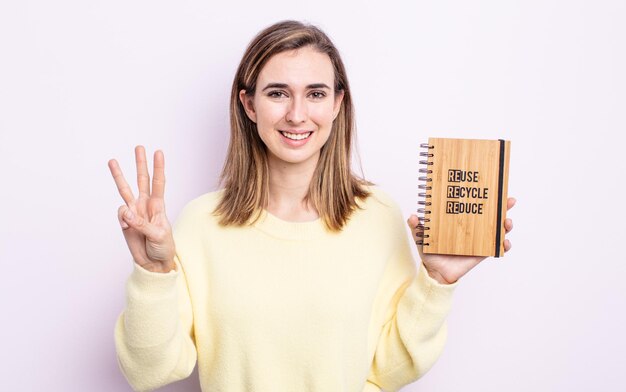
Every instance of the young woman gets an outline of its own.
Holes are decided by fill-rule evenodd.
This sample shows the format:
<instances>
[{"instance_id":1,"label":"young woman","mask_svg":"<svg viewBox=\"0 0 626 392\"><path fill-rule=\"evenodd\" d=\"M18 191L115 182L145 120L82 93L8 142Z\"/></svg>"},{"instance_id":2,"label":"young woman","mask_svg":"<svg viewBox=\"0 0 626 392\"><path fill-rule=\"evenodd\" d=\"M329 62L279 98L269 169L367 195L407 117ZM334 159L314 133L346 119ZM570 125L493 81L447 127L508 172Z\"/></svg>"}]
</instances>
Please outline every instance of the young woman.
<instances>
[{"instance_id":1,"label":"young woman","mask_svg":"<svg viewBox=\"0 0 626 392\"><path fill-rule=\"evenodd\" d=\"M162 151L155 151L152 190L143 146L135 147L139 196L134 196L115 159L108 164L124 202L117 214L135 264L127 285L127 306L115 326L115 341L120 366L129 383L137 390L152 389L189 376L197 360L202 391L363 391L396 390L422 376L440 355L446 336L445 320L458 279L485 258L424 255L418 247L422 262L416 267L400 209L383 191L351 173L350 164L354 119L351 94L344 66L334 45L319 28L293 21L283 21L261 31L248 46L236 74L231 93L231 138L220 190L199 196L186 205L171 231L164 209L164 157ZM422 232L416 215L407 220L416 241ZM506 220L507 232L512 228L512 221Z\"/></svg>"}]
</instances>

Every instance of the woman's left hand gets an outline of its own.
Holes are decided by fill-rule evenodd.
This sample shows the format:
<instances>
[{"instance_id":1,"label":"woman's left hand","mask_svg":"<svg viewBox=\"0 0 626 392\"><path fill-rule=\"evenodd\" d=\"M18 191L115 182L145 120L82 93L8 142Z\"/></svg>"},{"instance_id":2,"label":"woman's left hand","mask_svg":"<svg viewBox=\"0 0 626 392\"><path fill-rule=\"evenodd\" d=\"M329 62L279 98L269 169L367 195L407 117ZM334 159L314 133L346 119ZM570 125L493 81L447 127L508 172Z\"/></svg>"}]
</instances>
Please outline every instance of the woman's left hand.
<instances>
[{"instance_id":1,"label":"woman's left hand","mask_svg":"<svg viewBox=\"0 0 626 392\"><path fill-rule=\"evenodd\" d=\"M482 261L488 257L481 256L465 256L437 254L424 254L422 251L422 245L417 245L418 251L424 265L430 276L434 279L443 284L450 284L454 283ZM414 242L422 238L423 232L423 228L419 223L417 215L411 215L407 222L412 231ZM507 218L504 223L505 233L509 233L513 227L513 223L511 219ZM515 204L516 200L513 198L508 198L507 203L507 210L511 209ZM504 239L504 249L506 253L511 247L510 240Z\"/></svg>"}]
</instances>

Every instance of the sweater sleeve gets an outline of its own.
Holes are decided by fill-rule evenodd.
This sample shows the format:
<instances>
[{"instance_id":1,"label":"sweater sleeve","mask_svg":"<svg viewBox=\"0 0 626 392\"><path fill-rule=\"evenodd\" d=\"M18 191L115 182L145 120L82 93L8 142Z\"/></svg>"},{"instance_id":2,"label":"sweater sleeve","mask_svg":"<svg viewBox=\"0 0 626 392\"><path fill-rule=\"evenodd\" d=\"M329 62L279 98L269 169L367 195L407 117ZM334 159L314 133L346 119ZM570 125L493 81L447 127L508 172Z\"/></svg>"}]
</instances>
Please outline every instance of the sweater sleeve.
<instances>
[{"instance_id":1,"label":"sweater sleeve","mask_svg":"<svg viewBox=\"0 0 626 392\"><path fill-rule=\"evenodd\" d=\"M134 263L133 270L126 283L126 308L117 319L114 334L118 362L122 372L133 389L137 391L148 391L185 378L191 374L195 365L197 356L193 332L193 316L188 287L178 251L178 240L175 259L177 270L166 273L151 272ZM177 238L175 226L173 237Z\"/></svg>"},{"instance_id":2,"label":"sweater sleeve","mask_svg":"<svg viewBox=\"0 0 626 392\"><path fill-rule=\"evenodd\" d=\"M400 230L396 224L396 235L398 239L396 250L389 263L381 284L384 299L382 311L385 316L380 332L373 361L364 391L395 391L423 376L434 364L442 352L446 338L446 318L451 306L453 292L458 284L441 284L429 276L422 262L416 267L411 251L406 229Z\"/></svg>"}]
</instances>

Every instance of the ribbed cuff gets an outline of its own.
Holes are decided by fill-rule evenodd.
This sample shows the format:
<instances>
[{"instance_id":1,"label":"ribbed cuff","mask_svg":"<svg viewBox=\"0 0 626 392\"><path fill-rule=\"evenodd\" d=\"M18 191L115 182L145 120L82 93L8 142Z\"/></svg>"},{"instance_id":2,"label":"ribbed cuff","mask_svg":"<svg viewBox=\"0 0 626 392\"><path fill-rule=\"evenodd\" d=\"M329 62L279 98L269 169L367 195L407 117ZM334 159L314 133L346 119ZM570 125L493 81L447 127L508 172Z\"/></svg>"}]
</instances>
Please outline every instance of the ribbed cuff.
<instances>
[{"instance_id":1,"label":"ribbed cuff","mask_svg":"<svg viewBox=\"0 0 626 392\"><path fill-rule=\"evenodd\" d=\"M412 285L408 288L398 306L399 312L408 315L412 315L414 321L419 320L436 328L443 322L451 307L454 290L459 285L458 281L452 284L442 284L430 277L423 263L419 264L417 276Z\"/></svg>"},{"instance_id":2,"label":"ribbed cuff","mask_svg":"<svg viewBox=\"0 0 626 392\"><path fill-rule=\"evenodd\" d=\"M420 274L422 280L424 284L432 285L438 290L449 291L447 292L452 293L459 283L460 279L453 283L449 284L443 284L439 282L433 278L429 275L423 262L420 262L418 268L418 279L420 279Z\"/></svg>"},{"instance_id":3,"label":"ribbed cuff","mask_svg":"<svg viewBox=\"0 0 626 392\"><path fill-rule=\"evenodd\" d=\"M175 285L176 280L178 276L179 270L172 270L166 273L154 272L149 271L139 265L135 262L133 262L133 269L128 283L131 284L140 291L145 292L151 291L162 292Z\"/></svg>"},{"instance_id":4,"label":"ribbed cuff","mask_svg":"<svg viewBox=\"0 0 626 392\"><path fill-rule=\"evenodd\" d=\"M152 347L166 342L174 335L178 319L177 286L178 271L171 271L167 273L150 272L134 262L134 268L127 282L127 305L124 315L126 338L128 345L136 347Z\"/></svg>"}]
</instances>

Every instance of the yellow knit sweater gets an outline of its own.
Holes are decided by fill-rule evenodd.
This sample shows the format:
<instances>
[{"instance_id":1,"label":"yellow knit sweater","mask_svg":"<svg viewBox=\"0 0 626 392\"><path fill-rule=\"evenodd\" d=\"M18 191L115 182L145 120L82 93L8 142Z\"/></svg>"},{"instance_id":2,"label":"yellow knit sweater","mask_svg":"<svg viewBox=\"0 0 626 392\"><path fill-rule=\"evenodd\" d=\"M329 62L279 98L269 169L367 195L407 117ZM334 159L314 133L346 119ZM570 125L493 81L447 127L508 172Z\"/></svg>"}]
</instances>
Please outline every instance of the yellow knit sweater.
<instances>
[{"instance_id":1,"label":"yellow knit sweater","mask_svg":"<svg viewBox=\"0 0 626 392\"><path fill-rule=\"evenodd\" d=\"M409 232L398 206L377 187L370 187L373 195L363 202L340 233L326 231L321 219L310 222L286 222L264 211L260 220L248 227L220 227L212 213L221 191L204 194L185 205L173 228L178 270L165 274L150 272L135 264L127 283L127 306L115 325L115 342L120 368L135 390L146 391L188 377L197 362L202 391L239 392L335 392L394 391L416 380L429 370L441 353L446 339L445 319L449 311L455 284L443 286L429 276L420 262L418 268L412 256Z\"/></svg>"}]
</instances>

